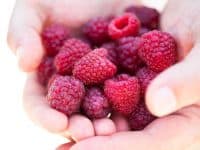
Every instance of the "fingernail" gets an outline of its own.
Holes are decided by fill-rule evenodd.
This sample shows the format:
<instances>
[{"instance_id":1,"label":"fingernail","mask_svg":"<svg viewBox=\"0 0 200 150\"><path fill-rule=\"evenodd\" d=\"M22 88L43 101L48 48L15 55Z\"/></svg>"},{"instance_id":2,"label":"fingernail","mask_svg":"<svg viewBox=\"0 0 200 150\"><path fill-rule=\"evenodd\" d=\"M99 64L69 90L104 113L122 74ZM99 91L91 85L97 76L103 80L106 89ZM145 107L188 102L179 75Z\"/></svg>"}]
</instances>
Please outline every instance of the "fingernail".
<instances>
[{"instance_id":1,"label":"fingernail","mask_svg":"<svg viewBox=\"0 0 200 150\"><path fill-rule=\"evenodd\" d=\"M163 87L163 88L158 89L154 96L153 95L152 102L152 110L156 115L161 116L167 115L173 112L174 110L175 112L176 106L176 98L174 94L171 89L167 87Z\"/></svg>"}]
</instances>

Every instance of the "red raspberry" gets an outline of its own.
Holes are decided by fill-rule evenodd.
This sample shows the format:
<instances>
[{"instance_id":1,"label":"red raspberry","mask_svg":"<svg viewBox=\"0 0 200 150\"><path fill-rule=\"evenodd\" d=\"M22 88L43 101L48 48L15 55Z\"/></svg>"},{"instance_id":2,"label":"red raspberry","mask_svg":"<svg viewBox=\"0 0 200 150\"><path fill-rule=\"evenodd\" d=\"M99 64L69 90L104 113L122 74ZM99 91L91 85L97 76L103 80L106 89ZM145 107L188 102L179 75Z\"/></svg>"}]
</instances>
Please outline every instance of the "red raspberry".
<instances>
[{"instance_id":1,"label":"red raspberry","mask_svg":"<svg viewBox=\"0 0 200 150\"><path fill-rule=\"evenodd\" d=\"M74 38L70 38L72 39L67 40L62 47L60 52L56 55L54 63L56 68L59 73L64 75L67 74L71 74L72 72L73 67L75 63L76 62L82 57L91 51L91 50L89 45L85 43L80 40Z\"/></svg>"},{"instance_id":2,"label":"red raspberry","mask_svg":"<svg viewBox=\"0 0 200 150\"><path fill-rule=\"evenodd\" d=\"M138 68L142 66L143 63L138 54L138 51L143 45L142 39L138 37L125 37L118 40L118 46L117 50L120 64L122 68L131 73L135 72Z\"/></svg>"},{"instance_id":3,"label":"red raspberry","mask_svg":"<svg viewBox=\"0 0 200 150\"><path fill-rule=\"evenodd\" d=\"M172 65L176 62L177 58L176 43L173 37L169 34L168 33L155 30L144 34L142 37L144 43L142 48L140 49L139 50L139 54L142 59L143 59L150 69L151 69L156 72L160 72L164 70Z\"/></svg>"},{"instance_id":4,"label":"red raspberry","mask_svg":"<svg viewBox=\"0 0 200 150\"><path fill-rule=\"evenodd\" d=\"M81 80L83 82L88 85L100 83L104 82L107 79L113 77L117 70L116 66L108 60L105 56L105 54L107 50L103 48L99 48L101 49L96 49L83 57L75 64L73 71L73 75L77 78Z\"/></svg>"},{"instance_id":5,"label":"red raspberry","mask_svg":"<svg viewBox=\"0 0 200 150\"><path fill-rule=\"evenodd\" d=\"M150 29L158 29L159 27L159 21L160 15L158 11L156 9L150 8L144 6L140 7L142 6L131 6L129 7L124 11L128 12L133 13L140 19L141 23L141 25Z\"/></svg>"},{"instance_id":6,"label":"red raspberry","mask_svg":"<svg viewBox=\"0 0 200 150\"><path fill-rule=\"evenodd\" d=\"M41 35L42 37L42 39L45 49L46 47L46 51L47 55L54 56L57 54L60 49L60 48L63 44L63 43L69 36L69 31L64 25L58 24L53 24L49 26L44 29Z\"/></svg>"},{"instance_id":7,"label":"red raspberry","mask_svg":"<svg viewBox=\"0 0 200 150\"><path fill-rule=\"evenodd\" d=\"M157 75L157 73L153 71L146 67L144 67L140 69L136 74L137 78L138 77L141 87L141 94L143 97L145 93L147 88L150 83Z\"/></svg>"},{"instance_id":8,"label":"red raspberry","mask_svg":"<svg viewBox=\"0 0 200 150\"><path fill-rule=\"evenodd\" d=\"M127 75L119 75L118 77L111 79L105 81L104 90L105 94L109 100L111 105L112 105L113 110L126 116L131 114L135 108L139 100L140 96L140 87L138 79L135 77L131 77Z\"/></svg>"},{"instance_id":9,"label":"red raspberry","mask_svg":"<svg viewBox=\"0 0 200 150\"><path fill-rule=\"evenodd\" d=\"M51 107L52 107L64 113L69 116L73 114L74 113L79 112L80 107L82 99L84 96L85 91L84 86L81 82L73 77L67 76L57 76L52 82L48 90L47 99Z\"/></svg>"},{"instance_id":10,"label":"red raspberry","mask_svg":"<svg viewBox=\"0 0 200 150\"><path fill-rule=\"evenodd\" d=\"M132 130L141 130L143 129L154 120L157 118L151 114L146 107L144 101L141 101L137 106L135 110L133 112L129 117L128 119L129 121L130 126Z\"/></svg>"},{"instance_id":11,"label":"red raspberry","mask_svg":"<svg viewBox=\"0 0 200 150\"><path fill-rule=\"evenodd\" d=\"M106 117L110 112L111 111L109 103L107 98L104 95L102 90L98 88L92 88L88 90L82 104L82 109L83 107L84 112L89 118L93 119L97 119Z\"/></svg>"},{"instance_id":12,"label":"red raspberry","mask_svg":"<svg viewBox=\"0 0 200 150\"><path fill-rule=\"evenodd\" d=\"M118 65L118 62L116 48L116 44L113 42L107 42L109 43L105 43L100 47L107 49L108 55L108 57L107 58L116 65Z\"/></svg>"},{"instance_id":13,"label":"red raspberry","mask_svg":"<svg viewBox=\"0 0 200 150\"><path fill-rule=\"evenodd\" d=\"M117 39L128 36L135 35L138 33L140 26L140 22L138 18L133 14L129 13L127 13L125 14L114 19L113 19L109 25L108 30L109 34L112 38L113 39Z\"/></svg>"},{"instance_id":14,"label":"red raspberry","mask_svg":"<svg viewBox=\"0 0 200 150\"><path fill-rule=\"evenodd\" d=\"M108 18L98 17L93 19L92 19L87 22L83 28L83 32L94 44L98 44L98 45L109 40L108 31L109 20Z\"/></svg>"},{"instance_id":15,"label":"red raspberry","mask_svg":"<svg viewBox=\"0 0 200 150\"><path fill-rule=\"evenodd\" d=\"M42 61L38 67L37 72L37 77L40 84L46 86L48 82L48 81L51 77L55 71L55 69L53 63L53 58L49 57L44 57Z\"/></svg>"}]
</instances>

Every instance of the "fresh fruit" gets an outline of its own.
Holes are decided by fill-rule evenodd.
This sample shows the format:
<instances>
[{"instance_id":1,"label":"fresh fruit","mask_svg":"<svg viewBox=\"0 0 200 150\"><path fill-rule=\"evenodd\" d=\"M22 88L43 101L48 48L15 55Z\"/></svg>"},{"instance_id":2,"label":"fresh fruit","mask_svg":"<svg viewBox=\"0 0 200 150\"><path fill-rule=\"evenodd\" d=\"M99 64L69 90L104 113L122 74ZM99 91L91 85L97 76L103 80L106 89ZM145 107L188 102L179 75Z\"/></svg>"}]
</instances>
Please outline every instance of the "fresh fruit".
<instances>
[{"instance_id":1,"label":"fresh fruit","mask_svg":"<svg viewBox=\"0 0 200 150\"><path fill-rule=\"evenodd\" d=\"M82 109L83 107L84 112L89 118L94 119L102 118L108 116L108 115L111 111L110 106L108 100L104 95L102 90L98 88L95 87L88 89L88 91L87 91L84 99L82 105Z\"/></svg>"},{"instance_id":2,"label":"fresh fruit","mask_svg":"<svg viewBox=\"0 0 200 150\"><path fill-rule=\"evenodd\" d=\"M142 37L143 41L143 46L140 50L139 48L139 55L148 66L151 69L156 72L160 72L166 69L175 63L177 59L177 56L176 43L173 37L169 34L168 33L156 30L155 30L144 34Z\"/></svg>"},{"instance_id":3,"label":"fresh fruit","mask_svg":"<svg viewBox=\"0 0 200 150\"><path fill-rule=\"evenodd\" d=\"M101 49L96 49L83 57L76 63L73 70L73 74L76 78L80 80L85 84L90 85L103 83L105 80L110 78L113 77L117 70L116 66L112 63L105 57L101 57L104 56L106 52L107 54L107 50L103 48L99 48ZM99 56L98 54L99 52Z\"/></svg>"},{"instance_id":4,"label":"fresh fruit","mask_svg":"<svg viewBox=\"0 0 200 150\"><path fill-rule=\"evenodd\" d=\"M89 45L80 40L75 38L70 38L72 39L69 39L65 42L60 51L56 56L54 61L56 69L57 69L58 73L65 75L67 74L71 74L72 72L73 67L75 63L76 62L85 55L91 51L91 49Z\"/></svg>"},{"instance_id":5,"label":"fresh fruit","mask_svg":"<svg viewBox=\"0 0 200 150\"><path fill-rule=\"evenodd\" d=\"M129 115L134 111L135 107L139 101L140 97L140 87L138 79L135 77L130 77L132 76L121 74L123 75L119 75L115 78L106 80L105 82L104 89L105 94L108 98L112 107L112 109L116 112L117 112L126 116Z\"/></svg>"},{"instance_id":6,"label":"fresh fruit","mask_svg":"<svg viewBox=\"0 0 200 150\"><path fill-rule=\"evenodd\" d=\"M79 110L82 100L84 96L85 92L84 86L82 82L78 80L73 77L67 76L57 76L52 82L50 85L49 90L48 88L47 101L49 102L50 106L64 113L69 116L73 114L74 113L79 112Z\"/></svg>"},{"instance_id":7,"label":"fresh fruit","mask_svg":"<svg viewBox=\"0 0 200 150\"><path fill-rule=\"evenodd\" d=\"M112 39L117 39L128 36L137 35L138 32L140 27L140 22L138 18L133 14L129 13L126 13L121 16L117 17L118 18L113 19L109 25L108 30L109 34Z\"/></svg>"}]
</instances>

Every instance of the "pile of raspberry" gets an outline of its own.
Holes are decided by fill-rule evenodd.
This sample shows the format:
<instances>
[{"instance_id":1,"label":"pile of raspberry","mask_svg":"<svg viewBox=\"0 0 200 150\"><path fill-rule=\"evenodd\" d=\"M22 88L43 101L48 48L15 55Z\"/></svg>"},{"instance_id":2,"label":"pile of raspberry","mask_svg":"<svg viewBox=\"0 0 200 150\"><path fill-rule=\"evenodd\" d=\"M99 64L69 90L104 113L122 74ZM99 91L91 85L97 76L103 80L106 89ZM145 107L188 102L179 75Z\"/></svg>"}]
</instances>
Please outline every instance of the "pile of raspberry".
<instances>
[{"instance_id":1,"label":"pile of raspberry","mask_svg":"<svg viewBox=\"0 0 200 150\"><path fill-rule=\"evenodd\" d=\"M64 25L57 23L50 24L44 27L41 37L46 53L37 71L38 81L46 88L47 94L46 99L51 107L69 116L76 113L81 113L91 119L98 119L106 117L110 117L114 113L120 114L127 118L132 130L142 130L156 118L148 110L145 104L145 93L149 85L156 76L169 67L176 63L177 59L177 49L175 39L168 33L159 30L159 14L157 10L142 6L131 6L124 11L124 13L118 16L99 17L93 18L86 23L79 29L80 33L76 36Z\"/></svg>"}]
</instances>

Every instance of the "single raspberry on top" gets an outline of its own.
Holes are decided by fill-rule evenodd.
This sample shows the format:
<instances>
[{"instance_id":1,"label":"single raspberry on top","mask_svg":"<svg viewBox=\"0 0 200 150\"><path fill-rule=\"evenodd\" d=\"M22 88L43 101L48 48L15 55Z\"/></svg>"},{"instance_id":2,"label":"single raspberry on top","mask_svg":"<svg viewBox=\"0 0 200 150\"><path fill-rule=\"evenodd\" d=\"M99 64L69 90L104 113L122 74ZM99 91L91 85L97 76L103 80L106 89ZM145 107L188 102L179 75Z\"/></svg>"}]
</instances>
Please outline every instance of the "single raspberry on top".
<instances>
[{"instance_id":1,"label":"single raspberry on top","mask_svg":"<svg viewBox=\"0 0 200 150\"><path fill-rule=\"evenodd\" d=\"M164 70L172 65L176 62L177 58L177 50L176 43L173 37L169 34L168 33L156 30L155 30L144 34L142 37L144 43L142 48L140 49L139 50L139 55L148 66L150 69L156 72L160 72Z\"/></svg>"},{"instance_id":2,"label":"single raspberry on top","mask_svg":"<svg viewBox=\"0 0 200 150\"><path fill-rule=\"evenodd\" d=\"M89 118L93 119L97 119L106 117L111 111L110 106L108 100L104 95L103 91L101 89L93 87L93 88L88 89L88 92L87 90L86 95L83 101L82 106L84 112Z\"/></svg>"},{"instance_id":3,"label":"single raspberry on top","mask_svg":"<svg viewBox=\"0 0 200 150\"><path fill-rule=\"evenodd\" d=\"M120 64L122 68L131 73L135 72L137 69L141 67L143 63L138 54L138 50L143 46L143 42L141 38L137 37L125 37L118 40L118 44L117 51Z\"/></svg>"},{"instance_id":4,"label":"single raspberry on top","mask_svg":"<svg viewBox=\"0 0 200 150\"><path fill-rule=\"evenodd\" d=\"M56 76L50 85L49 90L48 88L47 101L49 102L50 106L64 113L69 116L73 114L74 113L79 112L80 106L85 93L84 85L78 80L73 77L67 76Z\"/></svg>"},{"instance_id":5,"label":"single raspberry on top","mask_svg":"<svg viewBox=\"0 0 200 150\"><path fill-rule=\"evenodd\" d=\"M59 73L64 75L67 74L71 74L72 72L73 67L75 63L76 62L85 55L91 51L91 49L89 45L80 40L75 38L71 38L64 42L64 44L61 49L59 53L56 55L54 63L56 68Z\"/></svg>"},{"instance_id":6,"label":"single raspberry on top","mask_svg":"<svg viewBox=\"0 0 200 150\"><path fill-rule=\"evenodd\" d=\"M143 97L145 93L148 86L151 82L157 75L158 73L155 72L146 67L144 67L140 69L136 74L137 78L138 77L141 87L141 94Z\"/></svg>"},{"instance_id":7,"label":"single raspberry on top","mask_svg":"<svg viewBox=\"0 0 200 150\"><path fill-rule=\"evenodd\" d=\"M134 13L140 20L141 21L141 25L148 28L152 30L153 29L158 29L159 27L159 23L160 19L159 21L160 16L159 12L155 9L143 6L132 6L128 7L125 11L130 13Z\"/></svg>"},{"instance_id":8,"label":"single raspberry on top","mask_svg":"<svg viewBox=\"0 0 200 150\"><path fill-rule=\"evenodd\" d=\"M154 120L157 118L151 114L148 110L146 106L144 101L141 101L136 107L136 108L131 114L128 119L129 123L130 126L132 130L141 130L143 129Z\"/></svg>"},{"instance_id":9,"label":"single raspberry on top","mask_svg":"<svg viewBox=\"0 0 200 150\"><path fill-rule=\"evenodd\" d=\"M61 46L62 46L64 41L69 37L69 32L68 27L67 29L64 25L58 24L53 24L49 26L48 26L43 30L41 35L42 39L47 55L51 56L55 56L58 52L59 51Z\"/></svg>"},{"instance_id":10,"label":"single raspberry on top","mask_svg":"<svg viewBox=\"0 0 200 150\"><path fill-rule=\"evenodd\" d=\"M117 70L116 66L107 59L107 50L103 48L99 48L101 49L96 49L83 57L75 64L73 71L73 75L84 83L88 85L95 84L103 83L106 79L113 77Z\"/></svg>"},{"instance_id":11,"label":"single raspberry on top","mask_svg":"<svg viewBox=\"0 0 200 150\"><path fill-rule=\"evenodd\" d=\"M133 35L137 35L138 32L140 27L140 22L138 18L133 14L129 13L125 13L125 14L114 19L113 19L109 25L108 29L109 35L110 35L112 39L118 39L124 37Z\"/></svg>"},{"instance_id":12,"label":"single raspberry on top","mask_svg":"<svg viewBox=\"0 0 200 150\"><path fill-rule=\"evenodd\" d=\"M134 111L135 107L139 101L140 97L140 85L138 79L135 77L130 77L132 76L121 74L123 75L120 75L115 78L106 80L105 82L104 89L105 94L109 100L110 103L114 111L124 115L127 116L131 114Z\"/></svg>"},{"instance_id":13,"label":"single raspberry on top","mask_svg":"<svg viewBox=\"0 0 200 150\"><path fill-rule=\"evenodd\" d=\"M51 57L44 57L42 61L38 67L37 70L37 77L40 84L46 86L48 82L48 81L51 77L55 71L55 69L53 63L53 58Z\"/></svg>"},{"instance_id":14,"label":"single raspberry on top","mask_svg":"<svg viewBox=\"0 0 200 150\"><path fill-rule=\"evenodd\" d=\"M98 45L109 40L108 32L108 28L109 20L108 18L98 17L96 18L94 18L88 21L83 28L83 32L93 43Z\"/></svg>"}]
</instances>

